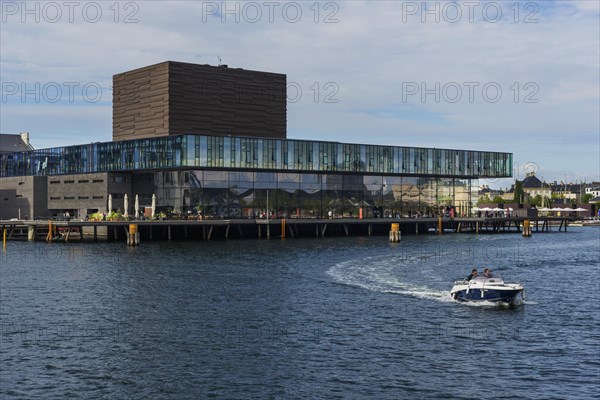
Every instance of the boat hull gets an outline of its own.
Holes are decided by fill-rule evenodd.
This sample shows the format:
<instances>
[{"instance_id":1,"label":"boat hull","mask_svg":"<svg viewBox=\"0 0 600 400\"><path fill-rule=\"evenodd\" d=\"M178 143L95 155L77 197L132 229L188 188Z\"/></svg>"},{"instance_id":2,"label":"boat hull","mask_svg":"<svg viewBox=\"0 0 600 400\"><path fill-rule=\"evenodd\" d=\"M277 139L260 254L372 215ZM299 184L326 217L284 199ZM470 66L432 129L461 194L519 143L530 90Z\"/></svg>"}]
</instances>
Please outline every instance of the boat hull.
<instances>
[{"instance_id":1,"label":"boat hull","mask_svg":"<svg viewBox=\"0 0 600 400\"><path fill-rule=\"evenodd\" d=\"M452 295L455 300L467 302L495 302L512 303L516 301L518 295L523 292L523 289L482 289L472 288L470 289L466 289L454 291L453 290Z\"/></svg>"}]
</instances>

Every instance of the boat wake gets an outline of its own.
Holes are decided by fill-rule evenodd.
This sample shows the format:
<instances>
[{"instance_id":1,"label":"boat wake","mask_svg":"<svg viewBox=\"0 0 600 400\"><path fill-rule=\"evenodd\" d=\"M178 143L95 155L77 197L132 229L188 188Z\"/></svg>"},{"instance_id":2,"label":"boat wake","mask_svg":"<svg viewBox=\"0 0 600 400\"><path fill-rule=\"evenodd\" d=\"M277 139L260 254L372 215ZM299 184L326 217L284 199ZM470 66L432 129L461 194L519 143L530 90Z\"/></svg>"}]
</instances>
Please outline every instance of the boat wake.
<instances>
[{"instance_id":1,"label":"boat wake","mask_svg":"<svg viewBox=\"0 0 600 400\"><path fill-rule=\"evenodd\" d=\"M331 267L327 272L336 282L347 285L359 287L369 290L378 292L402 295L445 302L454 302L448 291L435 289L425 285L404 282L404 279L399 278L399 265L407 263L406 258L400 263L388 257L370 257L362 259L342 262ZM424 273L428 273L425 269Z\"/></svg>"}]
</instances>

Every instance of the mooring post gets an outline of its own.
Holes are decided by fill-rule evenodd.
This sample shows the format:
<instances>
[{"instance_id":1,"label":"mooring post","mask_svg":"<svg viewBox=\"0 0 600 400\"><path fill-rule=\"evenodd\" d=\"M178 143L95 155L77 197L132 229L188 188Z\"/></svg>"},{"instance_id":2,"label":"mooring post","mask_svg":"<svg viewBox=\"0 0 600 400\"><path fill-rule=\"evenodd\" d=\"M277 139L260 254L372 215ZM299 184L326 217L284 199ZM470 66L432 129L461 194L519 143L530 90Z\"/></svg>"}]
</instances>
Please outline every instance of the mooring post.
<instances>
[{"instance_id":1,"label":"mooring post","mask_svg":"<svg viewBox=\"0 0 600 400\"><path fill-rule=\"evenodd\" d=\"M53 229L52 222L50 219L48 222L48 232L46 237L46 241L48 242L52 242L53 238L52 231ZM28 240L35 240L35 228L34 230L33 239L31 239L28 235ZM29 235L32 233L28 232Z\"/></svg>"},{"instance_id":2,"label":"mooring post","mask_svg":"<svg viewBox=\"0 0 600 400\"><path fill-rule=\"evenodd\" d=\"M528 237L532 236L531 228L531 224L529 219L526 219L523 221L523 225L522 234L524 237Z\"/></svg>"},{"instance_id":3,"label":"mooring post","mask_svg":"<svg viewBox=\"0 0 600 400\"><path fill-rule=\"evenodd\" d=\"M400 236L399 223L392 223L391 225L391 229L389 233L389 240L390 242L395 243L400 242Z\"/></svg>"},{"instance_id":4,"label":"mooring post","mask_svg":"<svg viewBox=\"0 0 600 400\"><path fill-rule=\"evenodd\" d=\"M127 245L130 246L135 246L139 245L140 240L139 236L138 225L136 224L130 224L129 226L129 230L127 233Z\"/></svg>"}]
</instances>

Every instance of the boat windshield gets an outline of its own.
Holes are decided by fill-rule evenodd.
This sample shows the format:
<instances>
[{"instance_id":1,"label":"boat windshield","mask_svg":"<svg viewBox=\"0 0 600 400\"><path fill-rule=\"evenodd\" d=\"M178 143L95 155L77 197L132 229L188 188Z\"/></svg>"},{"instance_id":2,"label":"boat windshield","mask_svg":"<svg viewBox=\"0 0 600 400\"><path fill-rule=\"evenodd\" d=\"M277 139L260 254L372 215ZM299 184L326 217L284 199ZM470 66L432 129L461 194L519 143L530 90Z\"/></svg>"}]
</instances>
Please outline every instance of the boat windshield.
<instances>
[{"instance_id":1,"label":"boat windshield","mask_svg":"<svg viewBox=\"0 0 600 400\"><path fill-rule=\"evenodd\" d=\"M492 272L492 277L486 277L483 275L479 275L473 278L471 281L476 282L497 283L503 283L503 279L502 278L499 274L494 272L493 274Z\"/></svg>"}]
</instances>

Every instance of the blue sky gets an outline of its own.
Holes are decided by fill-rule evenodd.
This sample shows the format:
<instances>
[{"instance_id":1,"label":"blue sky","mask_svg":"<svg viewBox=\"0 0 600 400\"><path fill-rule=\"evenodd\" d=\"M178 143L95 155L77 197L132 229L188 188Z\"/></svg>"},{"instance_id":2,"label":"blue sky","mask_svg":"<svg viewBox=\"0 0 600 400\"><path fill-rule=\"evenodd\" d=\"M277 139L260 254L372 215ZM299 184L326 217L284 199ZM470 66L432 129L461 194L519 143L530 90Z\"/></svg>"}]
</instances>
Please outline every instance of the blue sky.
<instances>
[{"instance_id":1,"label":"blue sky","mask_svg":"<svg viewBox=\"0 0 600 400\"><path fill-rule=\"evenodd\" d=\"M428 2L398 1L296 2L203 2L181 1L76 2L71 7L62 2L1 1L0 50L0 78L2 85L0 132L7 133L30 132L32 144L37 148L111 140L111 83L113 74L167 60L215 64L219 61L232 67L286 73L290 83L303 93L288 104L288 137L293 138L514 152L514 174L522 179L530 170L546 180L600 181L600 54L599 1L526 1ZM488 182L492 187L506 187L511 182L506 181Z\"/></svg>"}]
</instances>

